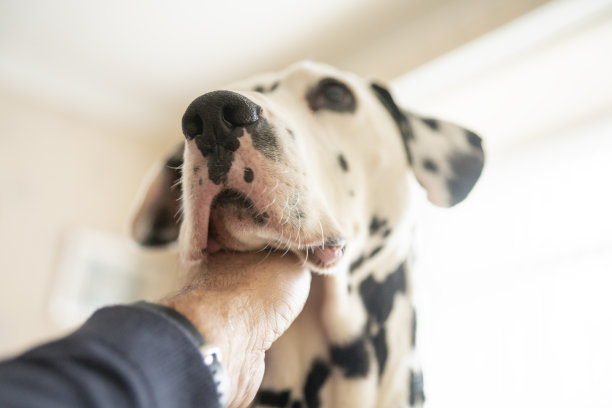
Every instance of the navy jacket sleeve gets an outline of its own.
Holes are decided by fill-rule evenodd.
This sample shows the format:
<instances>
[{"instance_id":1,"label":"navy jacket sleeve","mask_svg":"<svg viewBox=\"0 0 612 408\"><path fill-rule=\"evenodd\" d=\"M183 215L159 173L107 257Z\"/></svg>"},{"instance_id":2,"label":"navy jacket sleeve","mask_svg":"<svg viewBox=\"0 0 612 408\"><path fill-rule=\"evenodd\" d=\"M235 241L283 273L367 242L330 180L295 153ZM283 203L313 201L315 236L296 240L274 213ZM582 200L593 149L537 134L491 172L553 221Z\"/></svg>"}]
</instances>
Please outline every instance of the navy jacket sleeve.
<instances>
[{"instance_id":1,"label":"navy jacket sleeve","mask_svg":"<svg viewBox=\"0 0 612 408\"><path fill-rule=\"evenodd\" d=\"M211 373L203 363L198 349L184 328L170 318L154 311L134 306L114 306L99 310L78 330L64 338L35 348L14 359L0 363L0 408L27 407L157 407L161 408L178 407L218 407L216 392Z\"/></svg>"}]
</instances>

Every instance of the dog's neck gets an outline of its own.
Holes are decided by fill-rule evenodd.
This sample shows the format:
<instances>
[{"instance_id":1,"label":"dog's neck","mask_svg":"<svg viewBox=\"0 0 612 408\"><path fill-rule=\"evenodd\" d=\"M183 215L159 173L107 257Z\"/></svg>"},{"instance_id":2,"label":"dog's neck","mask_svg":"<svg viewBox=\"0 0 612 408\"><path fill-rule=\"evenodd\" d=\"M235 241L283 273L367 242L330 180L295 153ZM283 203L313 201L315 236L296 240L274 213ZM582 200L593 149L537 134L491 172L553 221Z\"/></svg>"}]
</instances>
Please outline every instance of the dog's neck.
<instances>
[{"instance_id":1,"label":"dog's neck","mask_svg":"<svg viewBox=\"0 0 612 408\"><path fill-rule=\"evenodd\" d=\"M313 297L317 314L321 320L324 337L329 345L329 355L332 365L338 367L342 375L358 380L361 387L354 388L355 396L337 395L338 401L348 399L354 402L351 406L373 406L377 399L379 406L395 406L406 398L405 384L409 382L408 373L414 362L414 317L409 279L409 261L411 250L410 241L390 233L379 250L381 240L376 237L367 239L361 250L348 259L344 270L337 270L334 274L315 277L312 290L317 292ZM375 393L376 387L386 390L384 395Z\"/></svg>"},{"instance_id":2,"label":"dog's neck","mask_svg":"<svg viewBox=\"0 0 612 408\"><path fill-rule=\"evenodd\" d=\"M387 308L397 293L410 298L409 269L410 265L411 245L410 234L403 232L405 228L394 231L384 228L373 228L358 250L347 251L347 259L331 274L323 277L323 303L322 318L329 337L341 342L347 340L347 336L356 337L369 330L372 324L385 323L377 320L386 318ZM365 310L365 313L357 313L357 310Z\"/></svg>"},{"instance_id":3,"label":"dog's neck","mask_svg":"<svg viewBox=\"0 0 612 408\"><path fill-rule=\"evenodd\" d=\"M302 313L290 328L273 346L266 358L267 373L262 387L278 389L279 384L297 384L297 392L315 373L322 374L314 368L320 367L326 374L350 379L350 393L344 388L329 388L328 406L398 406L408 399L406 385L409 381L409 372L413 358L414 315L411 310L412 304L410 293L408 261L411 250L409 236L411 230L394 223L395 229L379 228L375 225L357 242L353 241L346 253L341 265L329 274L313 274L310 296ZM297 368L301 366L302 370L292 369L289 373L283 369L288 363ZM340 386L344 383L335 381L330 383ZM378 394L377 389L385 390L384 394Z\"/></svg>"}]
</instances>

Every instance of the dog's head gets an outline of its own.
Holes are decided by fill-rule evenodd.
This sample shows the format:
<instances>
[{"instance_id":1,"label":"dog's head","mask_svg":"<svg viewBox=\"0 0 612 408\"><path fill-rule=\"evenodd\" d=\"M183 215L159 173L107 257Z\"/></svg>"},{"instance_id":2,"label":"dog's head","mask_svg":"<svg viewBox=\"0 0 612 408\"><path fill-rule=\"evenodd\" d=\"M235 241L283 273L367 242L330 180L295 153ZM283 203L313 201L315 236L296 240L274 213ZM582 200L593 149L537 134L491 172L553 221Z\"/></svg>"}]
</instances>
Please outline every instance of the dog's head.
<instances>
[{"instance_id":1,"label":"dog's head","mask_svg":"<svg viewBox=\"0 0 612 408\"><path fill-rule=\"evenodd\" d=\"M316 270L325 271L336 265L343 256L345 248L364 240L376 215L381 213L394 225L405 221L410 197L410 178L412 173L426 190L430 201L441 206L451 206L464 199L480 175L484 159L480 138L473 133L450 123L414 115L399 108L384 87L328 66L308 62L295 65L280 73L255 78L224 90L207 93L195 99L186 110L182 121L185 144L171 156L152 179L133 222L133 234L138 241L146 245L166 244L177 239L183 261L202 261L208 254L222 250L251 251L269 248L297 253ZM183 209L180 225L174 220Z\"/></svg>"}]
</instances>

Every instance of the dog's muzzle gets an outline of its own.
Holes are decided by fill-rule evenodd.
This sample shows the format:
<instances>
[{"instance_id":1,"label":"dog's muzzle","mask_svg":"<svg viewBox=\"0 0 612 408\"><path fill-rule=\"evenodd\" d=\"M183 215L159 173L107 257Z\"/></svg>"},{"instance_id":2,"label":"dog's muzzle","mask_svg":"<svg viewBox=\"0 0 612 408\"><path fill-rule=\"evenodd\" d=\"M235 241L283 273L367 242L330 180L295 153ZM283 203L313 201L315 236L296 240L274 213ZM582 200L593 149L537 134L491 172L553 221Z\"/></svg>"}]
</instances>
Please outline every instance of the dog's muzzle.
<instances>
[{"instance_id":1,"label":"dog's muzzle","mask_svg":"<svg viewBox=\"0 0 612 408\"><path fill-rule=\"evenodd\" d=\"M275 219L272 204L284 202L285 198L277 200L266 193L273 188L261 187L257 180L253 181L253 173L261 163L268 163L264 166L278 166L281 154L276 132L264 116L262 107L239 93L228 91L214 91L196 98L188 107L182 119L183 132L190 152L199 151L204 159L206 170L198 165L192 165L191 172L198 172L197 183L193 183L187 200L194 200L191 210L194 215L193 247L191 252L195 259L225 249L241 251L257 250L264 246L277 247L272 242L263 243L255 230L266 228L278 229L279 225L288 221L283 219L285 207ZM319 243L298 240L298 246L290 245L293 251L317 265L323 267L334 265L343 257L345 242L334 233L333 237L315 237ZM244 176L237 180L236 172L241 171L247 157L253 167L244 168ZM242 150L240 145L249 134L251 149ZM236 227L236 218L243 220L244 226ZM230 217L233 227L227 228L226 220ZM275 177L275 174L266 173L266 177ZM281 245L277 249L288 250ZM279 243L283 242L281 233ZM297 234L300 229L298 220Z\"/></svg>"}]
</instances>

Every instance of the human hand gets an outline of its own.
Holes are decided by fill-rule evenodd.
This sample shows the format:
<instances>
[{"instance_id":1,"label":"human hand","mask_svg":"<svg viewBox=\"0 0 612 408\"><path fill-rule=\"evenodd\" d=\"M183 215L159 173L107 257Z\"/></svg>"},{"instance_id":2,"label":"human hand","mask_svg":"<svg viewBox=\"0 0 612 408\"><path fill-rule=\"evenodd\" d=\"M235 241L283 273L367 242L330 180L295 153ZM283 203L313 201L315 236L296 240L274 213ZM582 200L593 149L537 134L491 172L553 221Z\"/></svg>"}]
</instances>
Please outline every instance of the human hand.
<instances>
[{"instance_id":1,"label":"human hand","mask_svg":"<svg viewBox=\"0 0 612 408\"><path fill-rule=\"evenodd\" d=\"M188 272L186 285L176 294L159 302L164 305L173 308L188 318L202 334L208 343L218 346L221 350L222 362L230 381L230 407L245 407L253 400L263 377L265 352L291 324L303 308L310 289L311 274L293 254L282 255L275 253L239 253L223 252L209 255L207 263Z\"/></svg>"}]
</instances>

